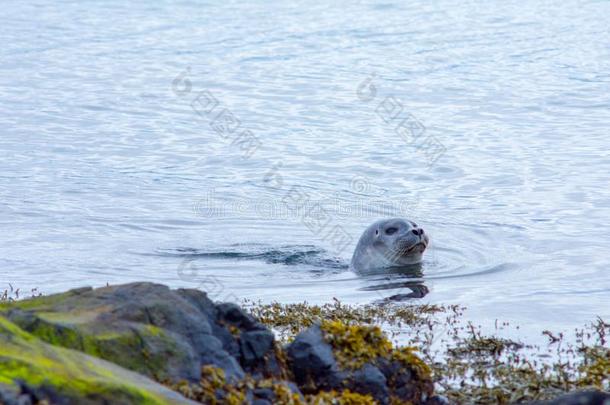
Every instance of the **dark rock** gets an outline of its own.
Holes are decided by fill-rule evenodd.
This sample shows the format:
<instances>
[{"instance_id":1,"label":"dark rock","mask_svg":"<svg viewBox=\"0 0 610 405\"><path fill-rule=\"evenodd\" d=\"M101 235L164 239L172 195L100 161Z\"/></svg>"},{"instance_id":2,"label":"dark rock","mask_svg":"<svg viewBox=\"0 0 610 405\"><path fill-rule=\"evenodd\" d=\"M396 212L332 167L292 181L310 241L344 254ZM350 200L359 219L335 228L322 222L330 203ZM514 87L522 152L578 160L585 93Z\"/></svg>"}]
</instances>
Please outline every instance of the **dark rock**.
<instances>
[{"instance_id":1,"label":"dark rock","mask_svg":"<svg viewBox=\"0 0 610 405\"><path fill-rule=\"evenodd\" d=\"M265 399L255 399L252 401L252 405L270 405L274 404L270 401Z\"/></svg>"},{"instance_id":2,"label":"dark rock","mask_svg":"<svg viewBox=\"0 0 610 405\"><path fill-rule=\"evenodd\" d=\"M425 405L448 405L450 404L449 400L445 397L441 395L432 395L425 403Z\"/></svg>"},{"instance_id":3,"label":"dark rock","mask_svg":"<svg viewBox=\"0 0 610 405\"><path fill-rule=\"evenodd\" d=\"M392 386L395 395L400 398L412 398L417 396L417 391L414 382L417 382L413 372L398 362L385 359L380 359L378 362L378 367L386 378L388 382L388 384Z\"/></svg>"},{"instance_id":4,"label":"dark rock","mask_svg":"<svg viewBox=\"0 0 610 405\"><path fill-rule=\"evenodd\" d=\"M253 394L257 399L261 399L271 401L275 398L275 394L273 390L269 388L257 388L253 390Z\"/></svg>"},{"instance_id":5,"label":"dark rock","mask_svg":"<svg viewBox=\"0 0 610 405\"><path fill-rule=\"evenodd\" d=\"M283 381L282 384L283 384L289 388L292 393L295 393L300 396L299 397L303 398L303 396L300 390L297 385L294 382L290 381Z\"/></svg>"},{"instance_id":6,"label":"dark rock","mask_svg":"<svg viewBox=\"0 0 610 405\"><path fill-rule=\"evenodd\" d=\"M596 390L585 390L581 391L577 391L562 395L547 401L535 401L526 403L529 405L610 405L610 393Z\"/></svg>"},{"instance_id":7,"label":"dark rock","mask_svg":"<svg viewBox=\"0 0 610 405\"><path fill-rule=\"evenodd\" d=\"M337 364L330 345L324 340L322 331L318 325L315 325L296 336L295 340L287 347L288 360L296 382L301 389L306 393L315 392L320 389L325 390L337 389L341 387L346 374L341 372Z\"/></svg>"},{"instance_id":8,"label":"dark rock","mask_svg":"<svg viewBox=\"0 0 610 405\"><path fill-rule=\"evenodd\" d=\"M421 404L425 402L427 397L433 393L433 384L429 375L418 376L410 367L394 359L379 356L371 361L356 369L342 368L337 362L333 347L325 340L324 333L319 325L315 325L296 336L295 340L287 347L288 364L300 389L307 394L323 391L348 389L359 394L372 396L378 404L401 403Z\"/></svg>"},{"instance_id":9,"label":"dark rock","mask_svg":"<svg viewBox=\"0 0 610 405\"><path fill-rule=\"evenodd\" d=\"M259 362L264 360L264 356L273 348L274 342L274 336L272 332L267 330L256 330L242 333L239 337L241 353L243 361L246 366L254 366Z\"/></svg>"},{"instance_id":10,"label":"dark rock","mask_svg":"<svg viewBox=\"0 0 610 405\"><path fill-rule=\"evenodd\" d=\"M389 391L386 378L378 368L368 363L361 368L357 370L350 377L350 390L364 394L369 394L380 403L383 404L389 403Z\"/></svg>"},{"instance_id":11,"label":"dark rock","mask_svg":"<svg viewBox=\"0 0 610 405\"><path fill-rule=\"evenodd\" d=\"M215 333L223 343L223 347L227 352L236 357L243 368L246 372L257 376L274 377L280 377L282 373L281 366L275 352L275 338L272 332L241 308L233 303L222 303L217 305Z\"/></svg>"},{"instance_id":12,"label":"dark rock","mask_svg":"<svg viewBox=\"0 0 610 405\"><path fill-rule=\"evenodd\" d=\"M19 385L19 381L13 386L6 385L4 384L0 384L0 404L7 405L28 405L32 404L32 398L26 394L22 394Z\"/></svg>"},{"instance_id":13,"label":"dark rock","mask_svg":"<svg viewBox=\"0 0 610 405\"><path fill-rule=\"evenodd\" d=\"M245 371L256 376L275 377L280 377L282 373L281 366L275 352L275 338L272 332L237 305L232 303L221 303L216 306L216 318L215 335L222 341L224 350L236 358Z\"/></svg>"},{"instance_id":14,"label":"dark rock","mask_svg":"<svg viewBox=\"0 0 610 405\"><path fill-rule=\"evenodd\" d=\"M256 329L266 329L262 325L257 322L252 316L248 314L236 304L232 303L222 303L217 306L217 318L218 322L231 325L243 330L250 331Z\"/></svg>"},{"instance_id":15,"label":"dark rock","mask_svg":"<svg viewBox=\"0 0 610 405\"><path fill-rule=\"evenodd\" d=\"M275 380L274 383L273 388L265 386L266 387L257 387L250 390L248 394L250 394L251 394L251 403L269 404L280 403L294 403L292 397L295 393L302 402L300 403L305 403L304 398L297 386L293 382L279 380ZM268 383L269 379L264 381Z\"/></svg>"}]
</instances>

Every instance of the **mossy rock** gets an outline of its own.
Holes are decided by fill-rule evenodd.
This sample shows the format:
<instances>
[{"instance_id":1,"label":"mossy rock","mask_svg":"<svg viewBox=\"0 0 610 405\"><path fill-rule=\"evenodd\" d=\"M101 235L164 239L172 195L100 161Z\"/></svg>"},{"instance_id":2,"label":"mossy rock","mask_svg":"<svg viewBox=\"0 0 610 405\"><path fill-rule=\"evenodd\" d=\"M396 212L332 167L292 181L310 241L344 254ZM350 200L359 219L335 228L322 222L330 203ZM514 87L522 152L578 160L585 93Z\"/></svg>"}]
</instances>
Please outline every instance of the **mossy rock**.
<instances>
[{"instance_id":1,"label":"mossy rock","mask_svg":"<svg viewBox=\"0 0 610 405\"><path fill-rule=\"evenodd\" d=\"M50 344L80 351L115 363L129 369L159 380L175 377L194 379L198 378L199 362L192 348L183 338L152 324L146 316L138 320L138 312L155 311L151 307L164 305L161 301L154 304L149 302L143 303L141 298L147 300L147 296L136 297L136 290L131 298L124 291L116 295L116 289L108 288L95 290L84 288L64 293L6 304L0 307L0 311L10 320L28 332Z\"/></svg>"},{"instance_id":2,"label":"mossy rock","mask_svg":"<svg viewBox=\"0 0 610 405\"><path fill-rule=\"evenodd\" d=\"M196 364L195 357L190 348L178 337L172 336L164 330L151 325L139 324L135 323L130 325L113 324L75 323L70 319L70 313L62 313L61 319L53 313L36 313L17 310L12 310L9 318L25 330L50 344L80 351L112 362L134 371L145 374L158 380L166 379L172 375L178 375L185 378L191 374L195 375L197 369L184 369L187 365Z\"/></svg>"},{"instance_id":3,"label":"mossy rock","mask_svg":"<svg viewBox=\"0 0 610 405\"><path fill-rule=\"evenodd\" d=\"M241 380L248 372L268 376L281 374L281 364L275 355L276 347L272 332L234 304L215 304L201 291L190 289L172 290L162 285L142 282L99 288L81 288L58 294L9 303L0 304L0 313L23 329L50 344L80 351L112 362L160 381L176 382L182 380L197 382L201 378L201 366L210 365L221 368L229 380Z\"/></svg>"},{"instance_id":4,"label":"mossy rock","mask_svg":"<svg viewBox=\"0 0 610 405\"><path fill-rule=\"evenodd\" d=\"M35 403L43 400L55 404L97 404L101 403L124 404L193 404L189 400L146 377L130 371L109 362L76 351L50 345L23 330L0 315L0 401L10 404L13 398L16 404L23 396Z\"/></svg>"}]
</instances>

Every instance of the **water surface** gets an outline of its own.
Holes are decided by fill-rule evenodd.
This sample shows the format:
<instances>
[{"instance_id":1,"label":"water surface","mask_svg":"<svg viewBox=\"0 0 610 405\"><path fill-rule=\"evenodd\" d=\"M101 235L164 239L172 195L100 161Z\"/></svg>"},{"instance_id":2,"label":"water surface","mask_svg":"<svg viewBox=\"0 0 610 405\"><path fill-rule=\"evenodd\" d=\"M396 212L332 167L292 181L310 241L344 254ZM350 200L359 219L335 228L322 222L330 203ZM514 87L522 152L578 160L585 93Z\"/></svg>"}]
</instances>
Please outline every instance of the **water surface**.
<instances>
[{"instance_id":1,"label":"water surface","mask_svg":"<svg viewBox=\"0 0 610 405\"><path fill-rule=\"evenodd\" d=\"M504 318L530 327L571 328L600 316L610 318L609 235L610 193L608 189L610 108L610 5L609 1L475 2L307 2L289 4L171 1L130 4L112 0L100 2L52 1L7 2L0 16L0 224L0 276L3 283L50 293L78 286L145 280L205 289L216 298L324 302L336 297L350 303L368 303L420 291L410 302L459 303L469 307L469 316L482 323ZM346 268L359 233L372 221L384 216L407 216L425 228L433 242L417 272L358 276ZM227 133L237 121L225 121L220 130L214 116L224 110L240 122L239 131ZM244 129L261 143L255 150L234 139ZM395 131L406 116L414 126L410 137ZM213 113L205 114L205 96L218 102ZM440 146L441 153L431 153L424 140ZM321 207L314 222L309 212Z\"/></svg>"}]
</instances>

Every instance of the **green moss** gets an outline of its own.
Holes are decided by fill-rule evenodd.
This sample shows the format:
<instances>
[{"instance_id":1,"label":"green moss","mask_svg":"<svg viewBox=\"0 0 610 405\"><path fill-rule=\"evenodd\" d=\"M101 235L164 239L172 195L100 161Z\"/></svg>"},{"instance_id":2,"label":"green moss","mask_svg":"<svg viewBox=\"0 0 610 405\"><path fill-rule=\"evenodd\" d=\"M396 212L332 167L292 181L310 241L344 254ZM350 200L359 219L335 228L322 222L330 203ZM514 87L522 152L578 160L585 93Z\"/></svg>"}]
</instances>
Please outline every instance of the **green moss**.
<instances>
[{"instance_id":1,"label":"green moss","mask_svg":"<svg viewBox=\"0 0 610 405\"><path fill-rule=\"evenodd\" d=\"M187 358L188 354L181 351L172 337L167 334L163 329L152 325L135 325L132 327L122 331L109 332L99 335L94 331L89 334L82 333L86 341L92 344L83 346L83 351L115 363L134 371L148 375L159 381L168 378L165 371L169 360L176 361Z\"/></svg>"},{"instance_id":2,"label":"green moss","mask_svg":"<svg viewBox=\"0 0 610 405\"><path fill-rule=\"evenodd\" d=\"M29 309L42 309L53 306L53 305L61 302L68 297L75 295L75 293L71 291L61 294L57 294L46 296L39 296L22 300L17 301L5 302L0 303L0 311L2 311L13 308L17 308L26 310Z\"/></svg>"},{"instance_id":3,"label":"green moss","mask_svg":"<svg viewBox=\"0 0 610 405\"><path fill-rule=\"evenodd\" d=\"M28 332L50 344L81 350L82 350L85 345L84 338L72 328L47 322L47 321L39 319L28 325Z\"/></svg>"},{"instance_id":4,"label":"green moss","mask_svg":"<svg viewBox=\"0 0 610 405\"><path fill-rule=\"evenodd\" d=\"M58 313L45 311L40 313L36 312L26 312L12 316L15 322L30 333L50 344L76 350L113 362L131 370L143 373L160 381L166 378L165 370L168 358L176 359L183 358L188 355L180 350L172 337L165 333L163 329L152 325L119 323L115 325L106 325L93 322L84 324L85 319L96 319L89 315L81 316L93 312L65 313Z\"/></svg>"},{"instance_id":5,"label":"green moss","mask_svg":"<svg viewBox=\"0 0 610 405\"><path fill-rule=\"evenodd\" d=\"M146 333L151 336L156 337L165 337L165 333L163 329L153 325L148 324L143 326Z\"/></svg>"},{"instance_id":6,"label":"green moss","mask_svg":"<svg viewBox=\"0 0 610 405\"><path fill-rule=\"evenodd\" d=\"M105 307L99 306L94 309L78 308L78 297L84 290L73 290L65 293L0 304L0 314L13 309L11 318L30 333L50 344L76 350L111 361L132 370L140 372L159 379L163 379L167 358L179 358L189 355L180 351L173 338L166 334L163 329L152 325L120 322L108 325L96 321L99 314L106 311ZM79 309L73 310L63 310L62 304L67 300L71 302L70 307ZM21 314L13 310L21 310Z\"/></svg>"},{"instance_id":7,"label":"green moss","mask_svg":"<svg viewBox=\"0 0 610 405\"><path fill-rule=\"evenodd\" d=\"M36 311L36 315L40 318L47 321L51 323L56 323L72 325L79 324L83 324L95 321L95 320L99 314L99 311L76 311L56 312L40 311ZM35 309L34 307L29 309Z\"/></svg>"},{"instance_id":8,"label":"green moss","mask_svg":"<svg viewBox=\"0 0 610 405\"><path fill-rule=\"evenodd\" d=\"M121 371L117 366L111 366L77 352L49 345L22 330L4 318L0 316L0 382L11 385L18 380L26 381L31 387L43 386L51 387L65 395L75 398L91 398L107 395L111 398L145 404L158 404L167 403L165 399L148 390L149 387L139 387L137 383L132 383L126 371Z\"/></svg>"},{"instance_id":9,"label":"green moss","mask_svg":"<svg viewBox=\"0 0 610 405\"><path fill-rule=\"evenodd\" d=\"M6 339L12 340L17 339L22 339L25 341L32 340L33 338L31 335L25 332L20 328L16 325L11 322L0 316L0 335Z\"/></svg>"}]
</instances>

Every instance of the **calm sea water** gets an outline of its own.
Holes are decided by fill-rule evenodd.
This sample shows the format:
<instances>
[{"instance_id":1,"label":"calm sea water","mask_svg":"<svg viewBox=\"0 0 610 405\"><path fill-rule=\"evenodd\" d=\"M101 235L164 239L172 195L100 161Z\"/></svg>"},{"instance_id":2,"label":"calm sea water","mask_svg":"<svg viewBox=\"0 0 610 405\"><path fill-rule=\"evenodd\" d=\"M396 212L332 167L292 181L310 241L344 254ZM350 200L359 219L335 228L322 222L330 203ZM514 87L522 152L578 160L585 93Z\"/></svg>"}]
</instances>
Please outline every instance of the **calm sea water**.
<instances>
[{"instance_id":1,"label":"calm sea water","mask_svg":"<svg viewBox=\"0 0 610 405\"><path fill-rule=\"evenodd\" d=\"M10 1L3 4L0 16L0 150L0 282L50 293L73 287L144 280L204 289L216 298L324 302L336 297L349 303L371 303L398 294L420 296L405 302L456 303L468 306L471 318L484 323L499 318L534 327L571 328L600 317L610 318L610 192L608 185L610 166L610 1L473 2L295 2L291 4L167 1L151 2ZM346 267L361 231L375 219L403 215L421 224L433 240L421 269L408 273L359 276Z\"/></svg>"}]
</instances>

